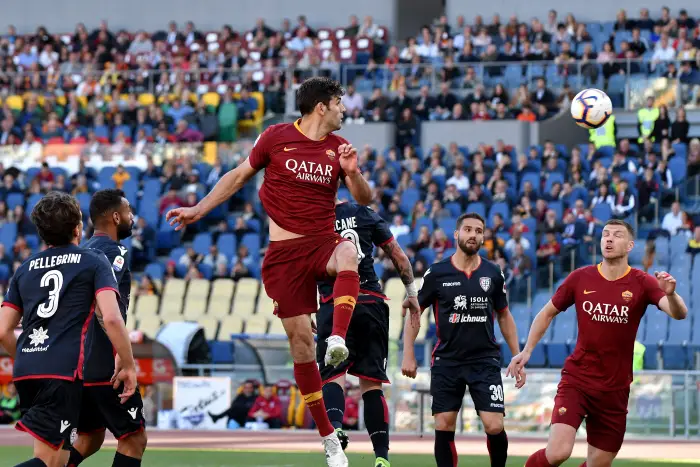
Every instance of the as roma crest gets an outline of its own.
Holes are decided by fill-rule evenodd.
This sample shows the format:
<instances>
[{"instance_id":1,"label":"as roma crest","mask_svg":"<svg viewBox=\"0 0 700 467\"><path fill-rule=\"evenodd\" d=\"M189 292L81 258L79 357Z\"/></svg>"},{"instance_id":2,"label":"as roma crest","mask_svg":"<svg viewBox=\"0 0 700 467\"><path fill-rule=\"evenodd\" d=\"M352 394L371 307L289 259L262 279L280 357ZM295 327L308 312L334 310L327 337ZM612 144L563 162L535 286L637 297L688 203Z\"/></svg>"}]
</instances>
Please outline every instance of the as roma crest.
<instances>
[{"instance_id":1,"label":"as roma crest","mask_svg":"<svg viewBox=\"0 0 700 467\"><path fill-rule=\"evenodd\" d=\"M336 155L334 151L329 149L329 150L326 151L326 153L330 160L333 161L335 159Z\"/></svg>"}]
</instances>

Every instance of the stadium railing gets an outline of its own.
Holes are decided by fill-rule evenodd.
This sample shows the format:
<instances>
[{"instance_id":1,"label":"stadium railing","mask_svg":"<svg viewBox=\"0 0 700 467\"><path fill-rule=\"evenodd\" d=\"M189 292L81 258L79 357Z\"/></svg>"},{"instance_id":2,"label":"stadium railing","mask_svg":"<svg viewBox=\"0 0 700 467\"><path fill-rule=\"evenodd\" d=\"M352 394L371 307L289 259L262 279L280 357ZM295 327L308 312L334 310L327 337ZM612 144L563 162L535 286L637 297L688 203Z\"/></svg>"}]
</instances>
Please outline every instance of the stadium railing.
<instances>
[{"instance_id":1,"label":"stadium railing","mask_svg":"<svg viewBox=\"0 0 700 467\"><path fill-rule=\"evenodd\" d=\"M631 388L627 428L627 436L700 438L700 371L643 371L635 373ZM560 380L561 369L528 369L527 384L519 391L513 387L513 380L503 375L505 403L507 409L506 428L509 433L525 434L529 436L546 436L550 422L557 386ZM392 384L385 386L385 392L391 411L391 429L395 432L410 432L422 434L433 430L429 390L430 373L428 368L420 368L416 380L403 377L398 368L394 367L389 373ZM182 368L201 376L231 376L234 381L241 381L251 377L261 380L264 374L269 382L294 378L291 365L266 365L265 374L251 365L186 365ZM458 422L458 433L478 433L484 431L468 393L464 399ZM357 378L349 376L349 381L357 384ZM581 429L578 435L585 437L585 429Z\"/></svg>"}]
</instances>

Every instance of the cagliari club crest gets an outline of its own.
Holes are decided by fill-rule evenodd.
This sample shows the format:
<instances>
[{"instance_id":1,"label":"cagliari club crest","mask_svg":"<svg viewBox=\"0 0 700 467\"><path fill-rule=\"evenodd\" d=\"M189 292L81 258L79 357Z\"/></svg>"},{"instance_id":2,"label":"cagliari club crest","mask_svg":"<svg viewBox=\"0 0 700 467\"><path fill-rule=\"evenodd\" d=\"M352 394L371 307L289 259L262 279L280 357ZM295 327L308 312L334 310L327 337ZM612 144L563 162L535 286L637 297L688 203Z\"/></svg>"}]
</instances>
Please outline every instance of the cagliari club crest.
<instances>
[{"instance_id":1,"label":"cagliari club crest","mask_svg":"<svg viewBox=\"0 0 700 467\"><path fill-rule=\"evenodd\" d=\"M491 278L487 277L481 277L479 280L479 284L484 291L486 292L490 289L491 283Z\"/></svg>"}]
</instances>

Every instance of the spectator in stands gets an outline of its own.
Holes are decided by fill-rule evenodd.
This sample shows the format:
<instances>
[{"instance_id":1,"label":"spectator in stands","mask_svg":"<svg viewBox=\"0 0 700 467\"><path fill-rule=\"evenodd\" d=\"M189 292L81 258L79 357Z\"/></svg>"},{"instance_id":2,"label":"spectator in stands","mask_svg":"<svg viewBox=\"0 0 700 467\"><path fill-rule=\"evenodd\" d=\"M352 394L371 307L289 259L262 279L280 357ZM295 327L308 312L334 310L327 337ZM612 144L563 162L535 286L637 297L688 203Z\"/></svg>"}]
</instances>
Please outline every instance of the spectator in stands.
<instances>
[{"instance_id":1,"label":"spectator in stands","mask_svg":"<svg viewBox=\"0 0 700 467\"><path fill-rule=\"evenodd\" d=\"M628 183L625 179L621 180L617 191L615 204L613 208L613 217L620 219L624 219L634 211L636 204L635 194L628 190Z\"/></svg>"},{"instance_id":2,"label":"spectator in stands","mask_svg":"<svg viewBox=\"0 0 700 467\"><path fill-rule=\"evenodd\" d=\"M282 405L279 399L274 393L274 385L270 384L265 384L262 393L256 398L254 403L248 412L248 421L256 421L259 423L263 422L267 424L270 429L280 429L282 426Z\"/></svg>"},{"instance_id":3,"label":"spectator in stands","mask_svg":"<svg viewBox=\"0 0 700 467\"><path fill-rule=\"evenodd\" d=\"M227 410L220 414L216 414L208 413L214 423L226 416L229 420L228 425L230 428L233 423L233 429L245 426L250 410L256 402L257 396L253 382L249 380L244 382L240 393L236 396Z\"/></svg>"},{"instance_id":4,"label":"spectator in stands","mask_svg":"<svg viewBox=\"0 0 700 467\"><path fill-rule=\"evenodd\" d=\"M555 232L550 231L546 232L545 237L536 252L538 262L538 266L547 264L556 260L559 255L561 250L561 246L557 240Z\"/></svg>"},{"instance_id":5,"label":"spectator in stands","mask_svg":"<svg viewBox=\"0 0 700 467\"><path fill-rule=\"evenodd\" d=\"M175 137L177 142L200 142L204 141L204 135L199 131L189 126L187 120L183 119L177 122L176 127Z\"/></svg>"},{"instance_id":6,"label":"spectator in stands","mask_svg":"<svg viewBox=\"0 0 700 467\"><path fill-rule=\"evenodd\" d=\"M647 167L644 171L643 178L639 180L637 185L639 206L638 215L641 220L650 221L654 218L659 201L660 189L659 183L654 179L654 171L651 167Z\"/></svg>"},{"instance_id":7,"label":"spectator in stands","mask_svg":"<svg viewBox=\"0 0 700 467\"><path fill-rule=\"evenodd\" d=\"M204 278L202 273L199 269L198 264L193 263L189 266L183 280L187 281Z\"/></svg>"},{"instance_id":8,"label":"spectator in stands","mask_svg":"<svg viewBox=\"0 0 700 467\"><path fill-rule=\"evenodd\" d=\"M209 253L203 258L202 263L209 266L213 268L217 268L221 264L227 266L228 260L224 254L219 251L217 245L211 245L209 249Z\"/></svg>"},{"instance_id":9,"label":"spectator in stands","mask_svg":"<svg viewBox=\"0 0 700 467\"><path fill-rule=\"evenodd\" d=\"M686 118L686 112L684 107L679 107L676 111L676 119L671 126L671 139L674 144L681 143L687 144L688 140L689 124Z\"/></svg>"},{"instance_id":10,"label":"spectator in stands","mask_svg":"<svg viewBox=\"0 0 700 467\"><path fill-rule=\"evenodd\" d=\"M178 265L188 268L193 265L196 266L202 259L201 255L197 254L193 247L188 247L186 251L178 260Z\"/></svg>"},{"instance_id":11,"label":"spectator in stands","mask_svg":"<svg viewBox=\"0 0 700 467\"><path fill-rule=\"evenodd\" d=\"M433 233L430 247L436 252L441 253L448 249L452 248L453 245L451 240L447 237L445 233L441 228L437 228Z\"/></svg>"},{"instance_id":12,"label":"spectator in stands","mask_svg":"<svg viewBox=\"0 0 700 467\"><path fill-rule=\"evenodd\" d=\"M172 187L168 190L166 195L161 198L159 211L162 216L169 208L173 207L179 207L183 206L183 202L178 195L176 188Z\"/></svg>"},{"instance_id":13,"label":"spectator in stands","mask_svg":"<svg viewBox=\"0 0 700 467\"><path fill-rule=\"evenodd\" d=\"M689 241L687 246L686 253L692 254L694 257L698 253L700 253L700 226L696 226L693 233L693 237Z\"/></svg>"},{"instance_id":14,"label":"spectator in stands","mask_svg":"<svg viewBox=\"0 0 700 467\"><path fill-rule=\"evenodd\" d=\"M405 146L414 144L418 129L418 122L411 109L407 107L402 110L401 117L396 126L396 146L403 149ZM403 104L398 104L393 107L399 106Z\"/></svg>"},{"instance_id":15,"label":"spectator in stands","mask_svg":"<svg viewBox=\"0 0 700 467\"><path fill-rule=\"evenodd\" d=\"M354 85L348 85L346 94L341 98L341 103L345 106L347 114L352 114L356 111L362 111L364 107L364 101L362 95L356 91Z\"/></svg>"},{"instance_id":16,"label":"spectator in stands","mask_svg":"<svg viewBox=\"0 0 700 467\"><path fill-rule=\"evenodd\" d=\"M654 52L651 58L651 66L652 72L659 63L670 62L674 60L676 56L676 52L669 40L668 33L663 33L660 40L656 45Z\"/></svg>"},{"instance_id":17,"label":"spectator in stands","mask_svg":"<svg viewBox=\"0 0 700 467\"><path fill-rule=\"evenodd\" d=\"M152 277L147 274L143 274L139 283L137 291L137 295L141 296L144 295L160 295L159 291Z\"/></svg>"},{"instance_id":18,"label":"spectator in stands","mask_svg":"<svg viewBox=\"0 0 700 467\"><path fill-rule=\"evenodd\" d=\"M345 398L345 410L343 416L343 429L357 431L359 428L359 409L360 405L359 403L361 396L359 391L359 387L351 387L348 388Z\"/></svg>"},{"instance_id":19,"label":"spectator in stands","mask_svg":"<svg viewBox=\"0 0 700 467\"><path fill-rule=\"evenodd\" d=\"M40 183L42 190L49 191L52 189L55 178L53 172L49 169L48 163L44 162L41 167L40 171L37 175L36 178Z\"/></svg>"},{"instance_id":20,"label":"spectator in stands","mask_svg":"<svg viewBox=\"0 0 700 467\"><path fill-rule=\"evenodd\" d=\"M652 134L653 141L660 142L671 137L671 122L668 113L668 107L662 104L659 108L659 113L658 117L654 123Z\"/></svg>"},{"instance_id":21,"label":"spectator in stands","mask_svg":"<svg viewBox=\"0 0 700 467\"><path fill-rule=\"evenodd\" d=\"M16 389L13 383L11 382L6 385L5 393L0 393L0 424L12 424L20 418L19 399Z\"/></svg>"},{"instance_id":22,"label":"spectator in stands","mask_svg":"<svg viewBox=\"0 0 700 467\"><path fill-rule=\"evenodd\" d=\"M643 271L647 273L654 263L656 252L656 247L654 239L648 239L645 246L645 252L642 261Z\"/></svg>"},{"instance_id":23,"label":"spectator in stands","mask_svg":"<svg viewBox=\"0 0 700 467\"><path fill-rule=\"evenodd\" d=\"M594 197L592 198L590 206L591 209L600 204L609 204L611 211L613 210L615 201L615 197L609 193L609 188L607 184L601 184L598 189Z\"/></svg>"},{"instance_id":24,"label":"spectator in stands","mask_svg":"<svg viewBox=\"0 0 700 467\"><path fill-rule=\"evenodd\" d=\"M503 238L495 237L492 229L486 228L484 231L484 242L482 247L486 250L487 254L487 258L490 260L494 260L497 251L502 252L505 245Z\"/></svg>"},{"instance_id":25,"label":"spectator in stands","mask_svg":"<svg viewBox=\"0 0 700 467\"><path fill-rule=\"evenodd\" d=\"M687 178L692 178L700 175L700 139L694 137L690 142L688 151L687 160ZM690 190L695 190L694 185ZM699 193L693 193L696 195Z\"/></svg>"},{"instance_id":26,"label":"spectator in stands","mask_svg":"<svg viewBox=\"0 0 700 467\"><path fill-rule=\"evenodd\" d=\"M127 172L122 164L119 164L116 170L112 176L112 180L113 180L117 189L122 190L123 186L126 181L130 180L131 176L130 176L129 172Z\"/></svg>"},{"instance_id":27,"label":"spectator in stands","mask_svg":"<svg viewBox=\"0 0 700 467\"><path fill-rule=\"evenodd\" d=\"M666 213L662 221L661 230L665 232L666 236L674 236L678 233L678 229L682 227L682 215L680 203L678 201L674 201L671 206L671 211Z\"/></svg>"},{"instance_id":28,"label":"spectator in stands","mask_svg":"<svg viewBox=\"0 0 700 467\"><path fill-rule=\"evenodd\" d=\"M410 232L410 227L405 223L402 215L396 215L393 219L392 225L390 226L390 230L395 239L402 235L408 235Z\"/></svg>"},{"instance_id":29,"label":"spectator in stands","mask_svg":"<svg viewBox=\"0 0 700 467\"><path fill-rule=\"evenodd\" d=\"M19 205L14 207L13 214L14 221L17 225L17 231L23 235L33 235L37 233L36 227L34 225L26 214L24 207L25 206ZM25 247L26 247L26 242L24 243Z\"/></svg>"},{"instance_id":30,"label":"spectator in stands","mask_svg":"<svg viewBox=\"0 0 700 467\"><path fill-rule=\"evenodd\" d=\"M532 268L531 260L525 253L526 248L524 248L522 244L516 244L511 254L510 266L513 276L511 295L514 301L520 301L525 298L527 291L527 279L530 275Z\"/></svg>"},{"instance_id":31,"label":"spectator in stands","mask_svg":"<svg viewBox=\"0 0 700 467\"><path fill-rule=\"evenodd\" d=\"M531 246L530 241L526 238L522 236L522 232L518 229L512 231L512 235L510 239L506 243L504 247L506 253L512 255L515 251L518 246L522 247L524 251L529 250Z\"/></svg>"}]
</instances>

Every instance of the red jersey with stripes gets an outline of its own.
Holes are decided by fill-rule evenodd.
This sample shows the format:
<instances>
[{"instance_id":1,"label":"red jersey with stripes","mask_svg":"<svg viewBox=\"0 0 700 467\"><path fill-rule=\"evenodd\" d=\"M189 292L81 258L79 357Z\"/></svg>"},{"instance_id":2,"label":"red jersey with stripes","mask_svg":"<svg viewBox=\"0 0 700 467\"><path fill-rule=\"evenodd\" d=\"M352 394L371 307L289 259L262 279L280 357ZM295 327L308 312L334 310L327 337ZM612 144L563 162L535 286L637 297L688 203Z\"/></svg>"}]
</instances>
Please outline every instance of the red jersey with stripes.
<instances>
[{"instance_id":1,"label":"red jersey with stripes","mask_svg":"<svg viewBox=\"0 0 700 467\"><path fill-rule=\"evenodd\" d=\"M633 361L634 345L639 325L648 305L652 304L656 306L665 294L659 287L656 279L643 271L629 267L625 275L614 281L606 279L602 274L599 265L580 268L570 273L551 299L552 303L557 310L563 311L575 304L578 326L578 337L574 352L566 359L562 372L570 381L583 387L601 391L613 391L629 387L633 378Z\"/></svg>"},{"instance_id":2,"label":"red jersey with stripes","mask_svg":"<svg viewBox=\"0 0 700 467\"><path fill-rule=\"evenodd\" d=\"M433 264L424 275L418 295L418 300L422 309L432 305L436 325L437 343L433 351L432 366L456 366L480 360L495 360L495 364L500 363L500 348L496 342L494 324L495 314L506 310L508 306L504 277L498 265L482 258L478 266L470 275L455 266L451 257Z\"/></svg>"},{"instance_id":3,"label":"red jersey with stripes","mask_svg":"<svg viewBox=\"0 0 700 467\"><path fill-rule=\"evenodd\" d=\"M14 364L14 380L48 378L70 380L83 379L83 368L85 357L85 341L89 325L93 315L96 294L105 290L111 290L118 294L117 282L110 264L102 252L71 245L64 247L50 248L32 256L21 265L10 282L3 304L22 312L22 332L18 339L16 357Z\"/></svg>"},{"instance_id":4,"label":"red jersey with stripes","mask_svg":"<svg viewBox=\"0 0 700 467\"><path fill-rule=\"evenodd\" d=\"M302 235L332 234L334 230L335 214L335 201L339 179L344 179L345 175L340 167L338 149L341 144L347 144L346 140L332 133L320 141L311 140L303 134L297 122L293 123L273 125L264 131L257 139L249 157L249 162L255 170L265 169L264 180L259 192L259 197L266 212L275 223L287 231Z\"/></svg>"}]
</instances>

